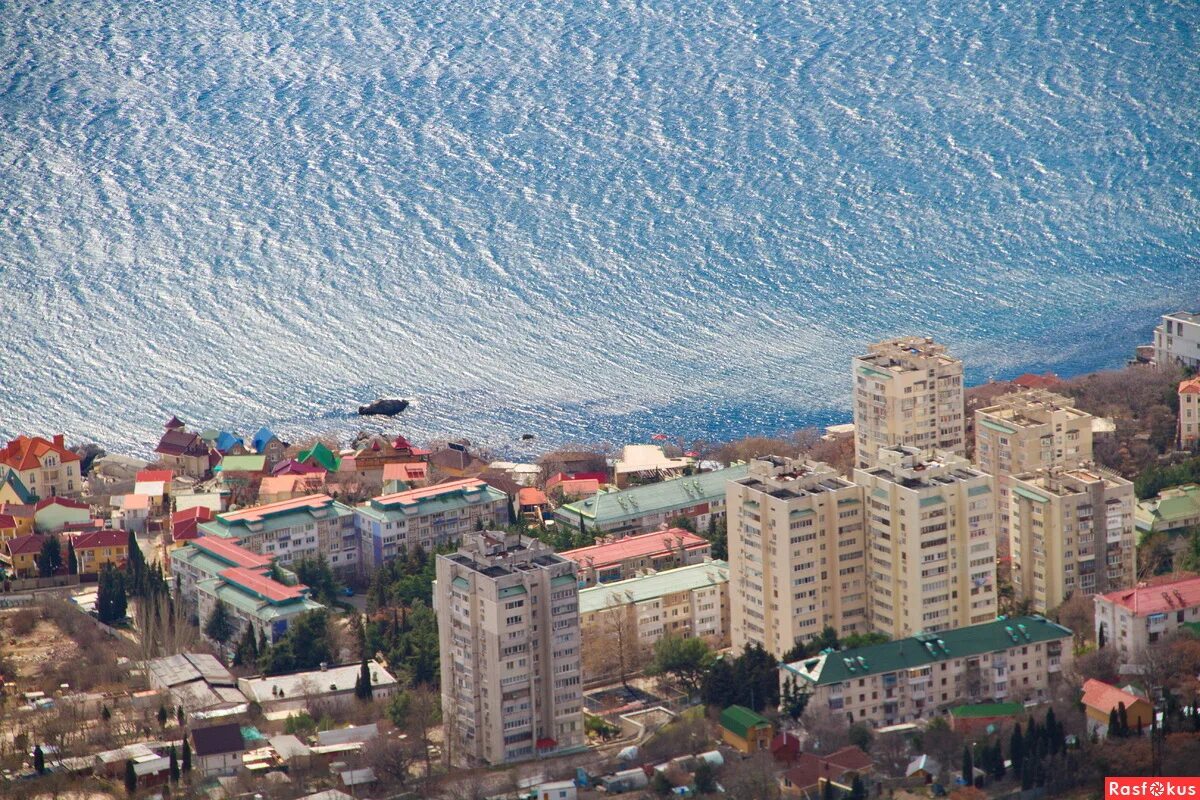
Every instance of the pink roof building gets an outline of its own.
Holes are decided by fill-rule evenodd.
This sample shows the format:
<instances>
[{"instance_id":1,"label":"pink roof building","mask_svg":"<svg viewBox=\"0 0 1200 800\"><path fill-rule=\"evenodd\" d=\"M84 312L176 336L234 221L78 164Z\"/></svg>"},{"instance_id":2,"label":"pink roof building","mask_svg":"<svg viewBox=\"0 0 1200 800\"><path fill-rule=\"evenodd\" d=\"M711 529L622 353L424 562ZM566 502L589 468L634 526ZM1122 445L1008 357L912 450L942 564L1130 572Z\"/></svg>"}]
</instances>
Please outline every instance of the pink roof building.
<instances>
[{"instance_id":1,"label":"pink roof building","mask_svg":"<svg viewBox=\"0 0 1200 800\"><path fill-rule=\"evenodd\" d=\"M700 536L679 527L638 535L563 552L559 554L579 564L579 574L582 587L617 581L636 576L640 570L652 569L656 571L700 563L711 557L711 544Z\"/></svg>"}]
</instances>

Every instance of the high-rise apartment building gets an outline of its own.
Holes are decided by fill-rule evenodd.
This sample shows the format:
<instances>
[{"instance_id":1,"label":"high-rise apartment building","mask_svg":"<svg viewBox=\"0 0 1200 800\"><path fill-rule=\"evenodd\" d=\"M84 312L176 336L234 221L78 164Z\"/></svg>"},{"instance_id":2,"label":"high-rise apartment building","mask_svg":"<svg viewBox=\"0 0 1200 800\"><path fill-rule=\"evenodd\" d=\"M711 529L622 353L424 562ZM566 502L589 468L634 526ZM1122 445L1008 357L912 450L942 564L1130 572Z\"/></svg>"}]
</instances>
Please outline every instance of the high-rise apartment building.
<instances>
[{"instance_id":1,"label":"high-rise apartment building","mask_svg":"<svg viewBox=\"0 0 1200 800\"><path fill-rule=\"evenodd\" d=\"M727 494L730 614L734 652L756 642L780 658L797 642L818 636L826 626L832 626L840 636L867 630L867 600L863 502L860 488L838 476L834 469L825 464L773 457L751 460L748 476L728 482Z\"/></svg>"},{"instance_id":2,"label":"high-rise apartment building","mask_svg":"<svg viewBox=\"0 0 1200 800\"><path fill-rule=\"evenodd\" d=\"M487 531L465 534L457 553L436 557L435 609L438 617L443 716L449 756L454 764L508 763L573 748L583 743L580 624L576 565L535 539L512 533Z\"/></svg>"},{"instance_id":3,"label":"high-rise apartment building","mask_svg":"<svg viewBox=\"0 0 1200 800\"><path fill-rule=\"evenodd\" d=\"M860 469L875 465L880 447L904 445L925 449L937 449L961 455L965 454L965 430L962 362L928 337L904 337L870 345L867 354L853 358L856 464Z\"/></svg>"},{"instance_id":4,"label":"high-rise apartment building","mask_svg":"<svg viewBox=\"0 0 1200 800\"><path fill-rule=\"evenodd\" d=\"M897 639L922 631L937 631L987 622L995 618L997 609L994 493L992 476L973 468L965 458L940 451L926 453L914 447L899 445L880 450L877 467L855 470L855 482L862 487L866 508L869 615L871 626Z\"/></svg>"},{"instance_id":5,"label":"high-rise apartment building","mask_svg":"<svg viewBox=\"0 0 1200 800\"><path fill-rule=\"evenodd\" d=\"M1136 550L1134 540L1134 484L1118 476L1090 465L1072 469L1054 469L1011 476L1010 547L1014 596L1031 600L1033 609L1041 613L1053 610L1075 591L1090 595L1135 585Z\"/></svg>"},{"instance_id":6,"label":"high-rise apartment building","mask_svg":"<svg viewBox=\"0 0 1200 800\"><path fill-rule=\"evenodd\" d=\"M975 462L979 469L994 476L996 480L999 541L1006 546L1009 534L1009 477L1013 474L1056 468L1073 468L1091 460L1093 451L1092 415L1074 408L1069 398L1041 389L1033 389L1002 396L992 405L975 411Z\"/></svg>"}]
</instances>

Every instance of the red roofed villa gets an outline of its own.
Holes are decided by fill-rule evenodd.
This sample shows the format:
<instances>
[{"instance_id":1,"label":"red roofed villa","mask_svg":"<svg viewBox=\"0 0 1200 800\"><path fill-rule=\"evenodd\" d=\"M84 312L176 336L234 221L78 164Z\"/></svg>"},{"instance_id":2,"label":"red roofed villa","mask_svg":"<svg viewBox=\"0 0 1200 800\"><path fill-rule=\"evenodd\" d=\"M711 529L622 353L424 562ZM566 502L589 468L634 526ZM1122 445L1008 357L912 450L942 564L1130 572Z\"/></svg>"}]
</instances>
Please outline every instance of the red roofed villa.
<instances>
[{"instance_id":1,"label":"red roofed villa","mask_svg":"<svg viewBox=\"0 0 1200 800\"><path fill-rule=\"evenodd\" d=\"M63 434L57 434L50 440L40 437L20 436L10 441L0 452L0 466L11 468L30 492L42 497L49 497L57 495L78 496L82 490L81 459L79 455L66 448Z\"/></svg>"},{"instance_id":2,"label":"red roofed villa","mask_svg":"<svg viewBox=\"0 0 1200 800\"><path fill-rule=\"evenodd\" d=\"M1107 737L1110 718L1113 711L1119 711L1121 704L1125 706L1125 715L1130 731L1149 730L1153 716L1153 709L1146 699L1130 692L1095 679L1090 679L1084 682L1082 700L1085 710L1088 734L1095 732L1102 737Z\"/></svg>"},{"instance_id":3,"label":"red roofed villa","mask_svg":"<svg viewBox=\"0 0 1200 800\"><path fill-rule=\"evenodd\" d=\"M1130 657L1142 651L1149 645L1184 626L1192 626L1200 633L1200 576L1166 575L1139 584L1136 588L1119 590L1094 597L1097 642L1102 646L1115 647L1123 657Z\"/></svg>"},{"instance_id":4,"label":"red roofed villa","mask_svg":"<svg viewBox=\"0 0 1200 800\"><path fill-rule=\"evenodd\" d=\"M635 577L640 570L652 569L656 571L703 562L711 557L711 544L701 537L682 528L671 529L627 537L559 553L564 557L578 563L581 588Z\"/></svg>"}]
</instances>

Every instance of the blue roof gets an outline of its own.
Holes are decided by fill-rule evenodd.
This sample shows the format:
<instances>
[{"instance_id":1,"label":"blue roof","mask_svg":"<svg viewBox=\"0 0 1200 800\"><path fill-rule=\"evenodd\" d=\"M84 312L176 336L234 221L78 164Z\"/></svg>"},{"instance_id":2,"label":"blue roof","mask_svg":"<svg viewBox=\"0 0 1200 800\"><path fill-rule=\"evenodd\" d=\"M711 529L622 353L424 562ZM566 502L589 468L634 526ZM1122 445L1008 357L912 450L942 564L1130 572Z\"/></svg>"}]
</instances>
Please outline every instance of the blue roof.
<instances>
[{"instance_id":1,"label":"blue roof","mask_svg":"<svg viewBox=\"0 0 1200 800\"><path fill-rule=\"evenodd\" d=\"M252 446L255 452L261 454L266 445L273 439L277 438L273 432L268 427L263 426L255 433L252 439Z\"/></svg>"},{"instance_id":2,"label":"blue roof","mask_svg":"<svg viewBox=\"0 0 1200 800\"><path fill-rule=\"evenodd\" d=\"M221 431L217 436L214 442L214 447L223 454L239 444L244 445L243 439L227 431Z\"/></svg>"}]
</instances>

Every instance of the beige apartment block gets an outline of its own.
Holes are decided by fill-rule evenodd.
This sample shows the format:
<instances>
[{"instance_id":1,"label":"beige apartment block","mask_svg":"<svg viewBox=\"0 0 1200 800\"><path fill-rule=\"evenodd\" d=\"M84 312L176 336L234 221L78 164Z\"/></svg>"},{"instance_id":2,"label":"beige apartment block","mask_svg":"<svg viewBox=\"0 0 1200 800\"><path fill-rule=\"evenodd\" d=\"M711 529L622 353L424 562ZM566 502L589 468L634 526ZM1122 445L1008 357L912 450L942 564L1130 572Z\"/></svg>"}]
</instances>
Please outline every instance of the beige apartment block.
<instances>
[{"instance_id":1,"label":"beige apartment block","mask_svg":"<svg viewBox=\"0 0 1200 800\"><path fill-rule=\"evenodd\" d=\"M871 627L898 639L922 631L940 631L994 620L997 612L995 519L993 477L974 468L964 457L940 451L925 452L913 447L901 445L880 449L877 468L855 470L855 482L863 488L867 516L869 613Z\"/></svg>"},{"instance_id":2,"label":"beige apartment block","mask_svg":"<svg viewBox=\"0 0 1200 800\"><path fill-rule=\"evenodd\" d=\"M581 683L581 656L576 565L536 539L513 533L485 531L465 534L457 553L437 555L434 605L438 617L443 719L449 757L455 765L508 763L552 754L584 743Z\"/></svg>"},{"instance_id":3,"label":"beige apartment block","mask_svg":"<svg viewBox=\"0 0 1200 800\"><path fill-rule=\"evenodd\" d=\"M1012 561L1012 581L1015 597L1030 599L1033 609L1041 613L1053 610L1075 591L1088 595L1133 586L1135 580L1134 489L1132 482L1091 465L1072 469L1054 469L1012 476L1010 506L1010 550Z\"/></svg>"},{"instance_id":4,"label":"beige apartment block","mask_svg":"<svg viewBox=\"0 0 1200 800\"><path fill-rule=\"evenodd\" d=\"M1092 460L1093 447L1092 428L1094 417L1073 407L1069 398L1041 389L1031 389L999 397L994 405L975 411L975 462L978 467L996 478L1000 541L1007 544L1009 532L1009 475L1059 467L1075 467Z\"/></svg>"},{"instance_id":5,"label":"beige apartment block","mask_svg":"<svg viewBox=\"0 0 1200 800\"><path fill-rule=\"evenodd\" d=\"M1200 445L1200 378L1194 378L1180 382L1178 387L1179 407L1179 445L1181 449L1193 449Z\"/></svg>"},{"instance_id":6,"label":"beige apartment block","mask_svg":"<svg viewBox=\"0 0 1200 800\"><path fill-rule=\"evenodd\" d=\"M867 354L853 358L856 464L860 469L874 466L880 447L906 445L924 449L938 449L961 455L965 455L965 422L962 361L948 354L945 347L928 337L904 337L870 345Z\"/></svg>"},{"instance_id":7,"label":"beige apartment block","mask_svg":"<svg viewBox=\"0 0 1200 800\"><path fill-rule=\"evenodd\" d=\"M731 640L735 653L756 642L778 658L784 655L798 642L817 637L826 626L832 626L840 636L867 630L867 598L863 503L861 488L842 478L828 464L772 457L751 460L747 476L727 484L728 544L730 575Z\"/></svg>"}]
</instances>

